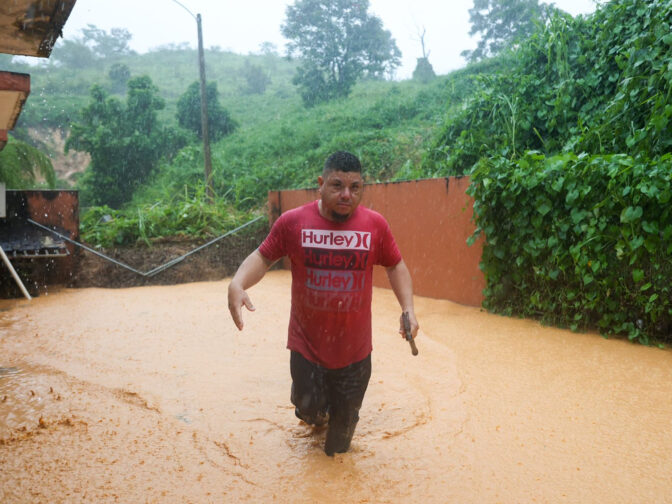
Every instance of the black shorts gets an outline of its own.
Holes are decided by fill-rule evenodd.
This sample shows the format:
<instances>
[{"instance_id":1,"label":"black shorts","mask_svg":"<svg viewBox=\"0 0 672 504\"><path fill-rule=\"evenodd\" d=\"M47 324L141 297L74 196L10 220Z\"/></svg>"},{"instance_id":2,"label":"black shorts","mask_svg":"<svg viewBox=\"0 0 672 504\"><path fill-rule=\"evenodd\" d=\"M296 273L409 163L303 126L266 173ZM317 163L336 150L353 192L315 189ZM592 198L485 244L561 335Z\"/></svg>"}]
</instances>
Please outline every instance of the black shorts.
<instances>
[{"instance_id":1,"label":"black shorts","mask_svg":"<svg viewBox=\"0 0 672 504\"><path fill-rule=\"evenodd\" d=\"M297 417L312 425L322 425L328 422L329 426L325 449L328 454L347 451L359 417L358 413L366 391L371 374L371 356L343 368L335 369L328 369L309 361L298 352L292 351L290 358L290 370L292 378L291 401L295 406L295 412Z\"/></svg>"}]
</instances>

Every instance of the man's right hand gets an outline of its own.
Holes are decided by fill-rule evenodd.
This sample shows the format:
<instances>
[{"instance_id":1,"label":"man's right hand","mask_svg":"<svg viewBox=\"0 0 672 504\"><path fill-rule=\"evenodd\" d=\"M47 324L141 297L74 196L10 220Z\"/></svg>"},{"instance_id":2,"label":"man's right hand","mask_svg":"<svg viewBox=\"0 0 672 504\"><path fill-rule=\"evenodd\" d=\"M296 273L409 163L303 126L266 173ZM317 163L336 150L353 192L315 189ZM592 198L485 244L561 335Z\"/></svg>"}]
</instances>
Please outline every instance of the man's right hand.
<instances>
[{"instance_id":1,"label":"man's right hand","mask_svg":"<svg viewBox=\"0 0 672 504\"><path fill-rule=\"evenodd\" d=\"M228 306L233 320L238 329L242 330L244 325L242 317L242 307L245 306L250 311L254 311L255 309L246 291L237 285L233 281L229 284L228 293Z\"/></svg>"},{"instance_id":2,"label":"man's right hand","mask_svg":"<svg viewBox=\"0 0 672 504\"><path fill-rule=\"evenodd\" d=\"M250 311L256 310L245 290L256 284L261 279L272 264L272 262L268 260L256 249L243 261L230 283L228 289L228 304L230 312L234 322L240 331L243 329L242 310L243 305Z\"/></svg>"}]
</instances>

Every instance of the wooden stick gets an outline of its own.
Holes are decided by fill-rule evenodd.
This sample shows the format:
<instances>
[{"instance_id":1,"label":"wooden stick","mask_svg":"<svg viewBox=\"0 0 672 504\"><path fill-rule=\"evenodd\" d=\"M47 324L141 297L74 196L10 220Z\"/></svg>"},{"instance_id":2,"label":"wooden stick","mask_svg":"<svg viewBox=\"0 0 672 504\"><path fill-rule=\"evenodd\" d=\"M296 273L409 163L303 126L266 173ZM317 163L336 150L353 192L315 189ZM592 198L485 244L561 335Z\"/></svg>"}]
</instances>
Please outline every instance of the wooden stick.
<instances>
[{"instance_id":1,"label":"wooden stick","mask_svg":"<svg viewBox=\"0 0 672 504\"><path fill-rule=\"evenodd\" d=\"M418 350L415 344L411 331L409 316L408 312L402 312L402 319L404 330L406 340L409 342L412 351L412 355L417 356L418 354Z\"/></svg>"}]
</instances>

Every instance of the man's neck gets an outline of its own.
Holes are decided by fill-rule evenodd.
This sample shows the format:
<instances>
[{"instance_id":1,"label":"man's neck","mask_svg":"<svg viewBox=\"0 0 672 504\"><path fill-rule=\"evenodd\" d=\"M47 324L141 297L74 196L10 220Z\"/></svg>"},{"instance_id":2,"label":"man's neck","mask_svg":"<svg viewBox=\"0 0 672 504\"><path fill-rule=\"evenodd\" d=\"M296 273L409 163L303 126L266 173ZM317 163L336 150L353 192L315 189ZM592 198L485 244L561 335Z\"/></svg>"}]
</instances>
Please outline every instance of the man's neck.
<instances>
[{"instance_id":1,"label":"man's neck","mask_svg":"<svg viewBox=\"0 0 672 504\"><path fill-rule=\"evenodd\" d=\"M333 222L338 223L343 223L347 221L352 215L352 214L345 216L341 216L337 214L330 214L323 209L322 202L321 200L318 200L318 211L321 216L326 219Z\"/></svg>"}]
</instances>

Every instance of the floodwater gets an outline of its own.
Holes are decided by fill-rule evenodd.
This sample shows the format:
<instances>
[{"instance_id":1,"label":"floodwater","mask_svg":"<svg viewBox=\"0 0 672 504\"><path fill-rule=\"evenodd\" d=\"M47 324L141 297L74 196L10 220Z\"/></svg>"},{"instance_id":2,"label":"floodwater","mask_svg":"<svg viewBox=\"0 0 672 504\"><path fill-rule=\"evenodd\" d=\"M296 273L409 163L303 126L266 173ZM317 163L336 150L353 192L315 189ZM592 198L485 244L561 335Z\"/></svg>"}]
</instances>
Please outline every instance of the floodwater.
<instances>
[{"instance_id":1,"label":"floodwater","mask_svg":"<svg viewBox=\"0 0 672 504\"><path fill-rule=\"evenodd\" d=\"M545 327L532 321L504 318L441 300L416 298L416 310L421 327L416 358L397 333L399 310L391 290L375 289L373 310L374 330L373 373L350 452L329 458L321 451L325 433L298 422L289 401L289 352L285 349L290 273L274 270L249 292L258 311L244 313L246 328L239 333L227 315L226 281L113 290L98 289L62 290L30 301L0 301L0 503L65 502L154 502L403 503L657 503L672 502L672 399L672 352Z\"/></svg>"}]
</instances>

